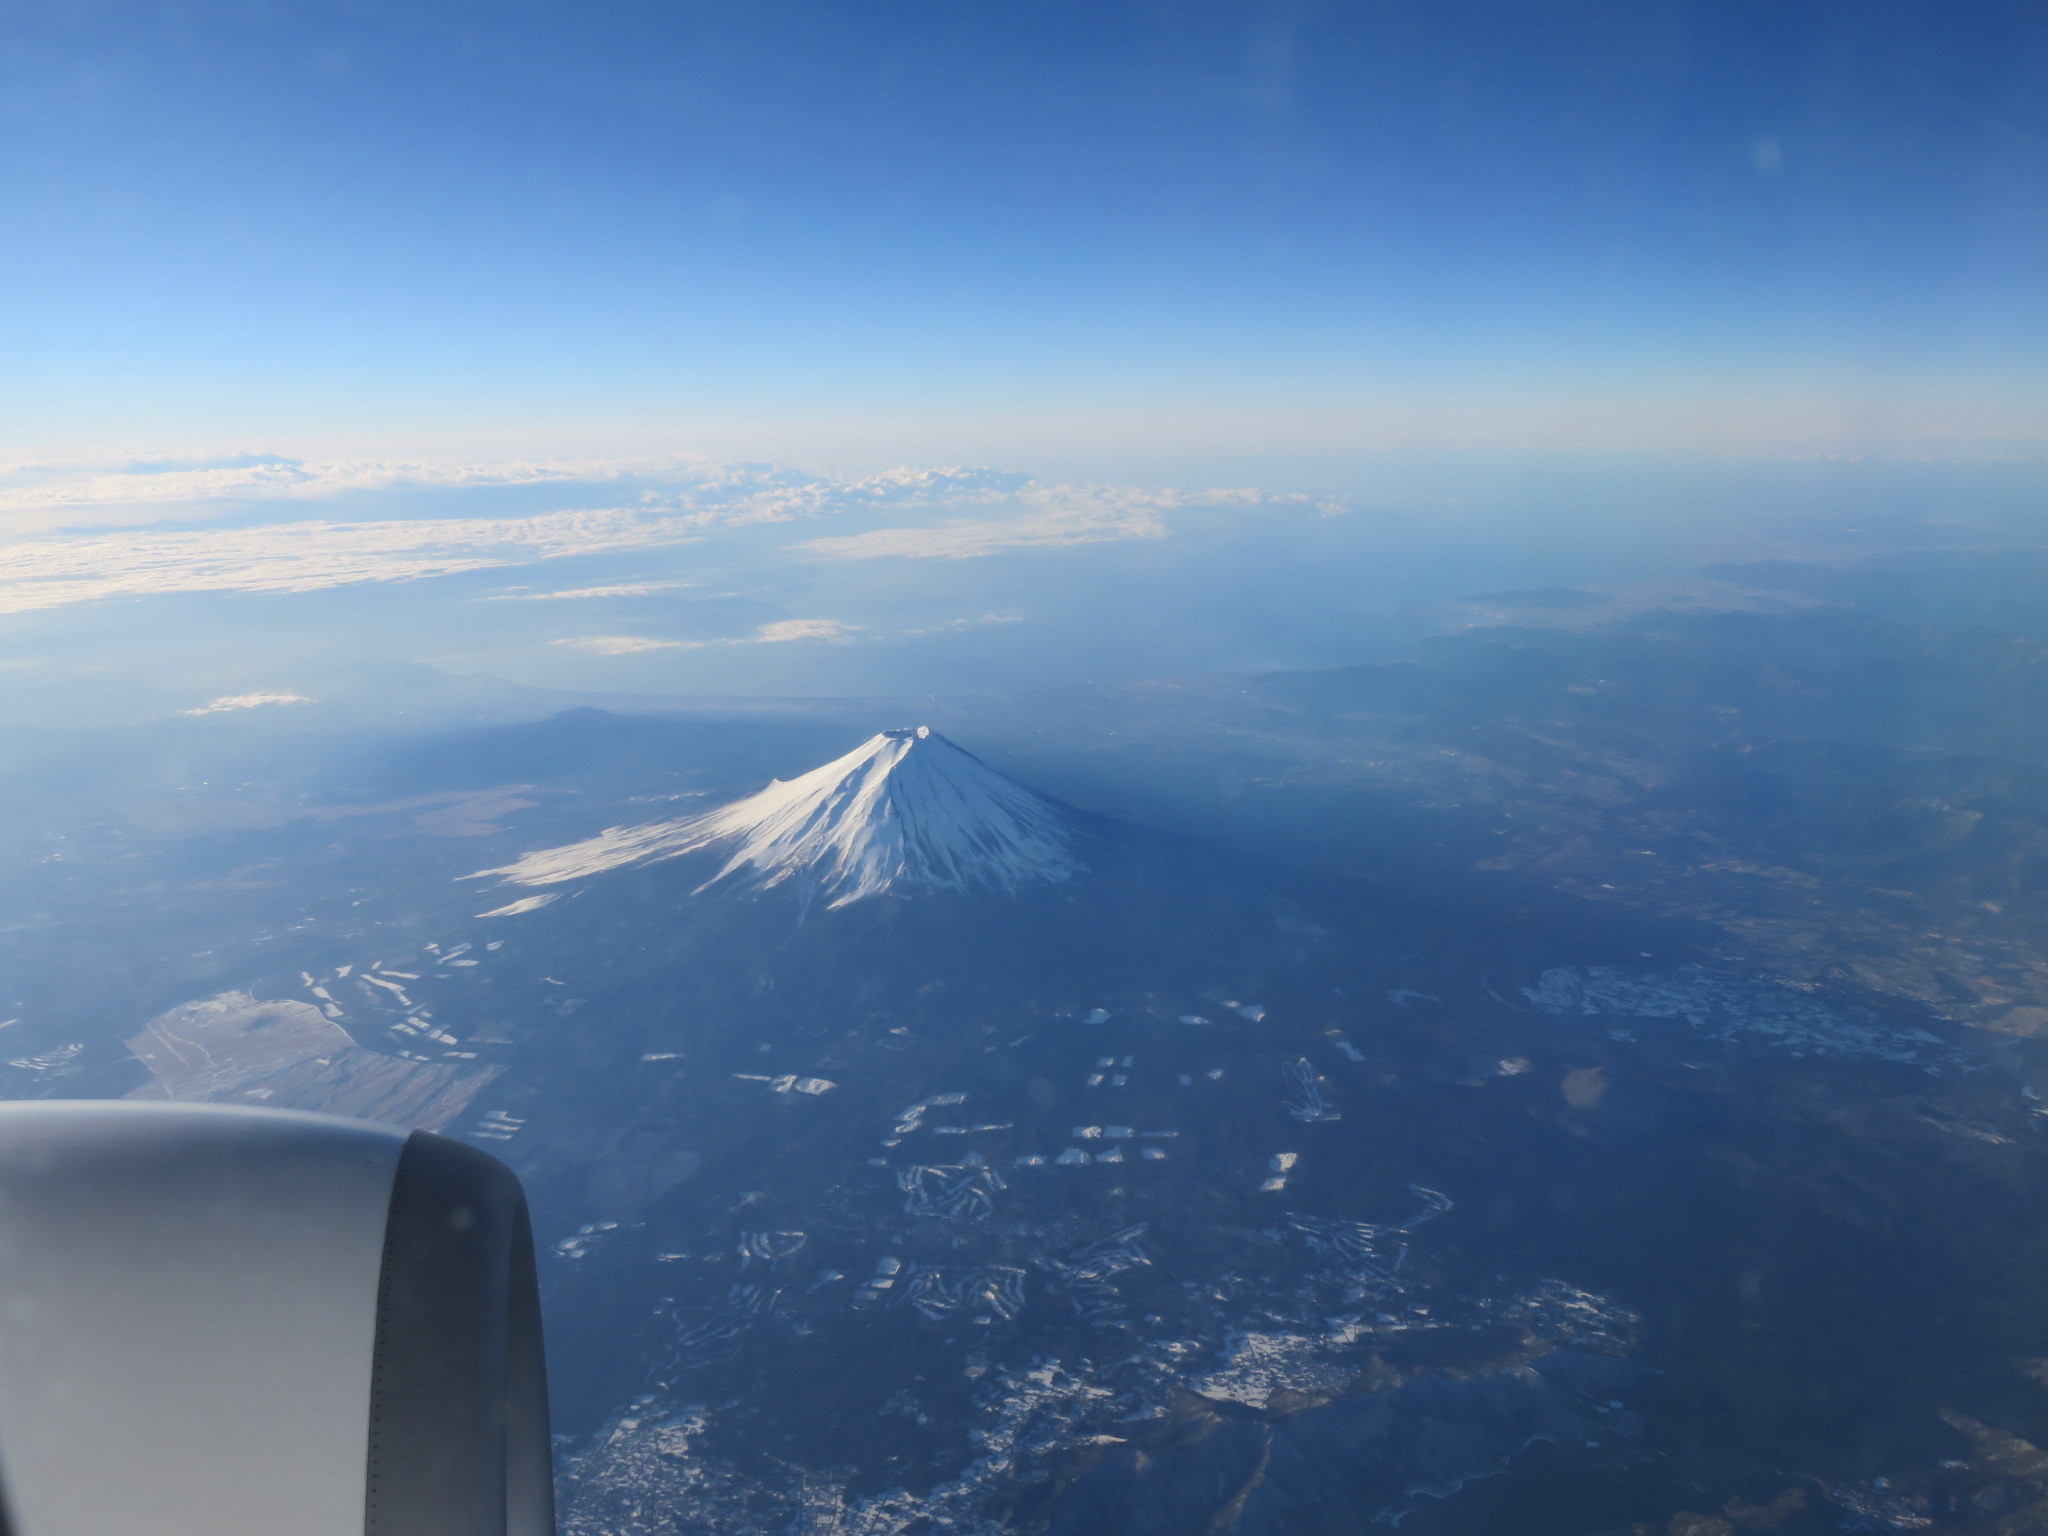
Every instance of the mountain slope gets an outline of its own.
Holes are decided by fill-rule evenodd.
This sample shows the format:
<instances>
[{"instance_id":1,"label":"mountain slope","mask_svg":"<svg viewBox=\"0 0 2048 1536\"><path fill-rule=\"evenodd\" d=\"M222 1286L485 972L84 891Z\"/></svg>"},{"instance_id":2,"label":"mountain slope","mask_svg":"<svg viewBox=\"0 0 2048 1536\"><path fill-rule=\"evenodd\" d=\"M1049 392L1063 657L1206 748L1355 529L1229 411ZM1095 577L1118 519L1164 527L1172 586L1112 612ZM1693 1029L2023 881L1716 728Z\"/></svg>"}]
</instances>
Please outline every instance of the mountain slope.
<instances>
[{"instance_id":1,"label":"mountain slope","mask_svg":"<svg viewBox=\"0 0 2048 1536\"><path fill-rule=\"evenodd\" d=\"M705 850L728 853L724 865L705 885L733 879L754 890L791 883L837 907L891 891L997 889L1064 882L1084 869L1072 852L1076 828L1059 805L1013 781L925 727L881 732L853 751L815 770L708 813L638 826L611 828L583 842L527 854L511 866L479 872L527 886L549 885Z\"/></svg>"}]
</instances>

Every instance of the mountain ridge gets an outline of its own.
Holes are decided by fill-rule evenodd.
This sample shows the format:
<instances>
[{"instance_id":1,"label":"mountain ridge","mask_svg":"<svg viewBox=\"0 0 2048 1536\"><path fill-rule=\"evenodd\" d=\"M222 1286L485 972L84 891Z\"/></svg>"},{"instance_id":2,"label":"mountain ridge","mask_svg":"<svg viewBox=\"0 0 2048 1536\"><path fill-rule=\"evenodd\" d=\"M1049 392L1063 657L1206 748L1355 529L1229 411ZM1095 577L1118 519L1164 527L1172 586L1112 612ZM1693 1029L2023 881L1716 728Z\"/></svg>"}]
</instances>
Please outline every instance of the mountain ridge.
<instances>
[{"instance_id":1,"label":"mountain ridge","mask_svg":"<svg viewBox=\"0 0 2048 1536\"><path fill-rule=\"evenodd\" d=\"M928 727L881 731L853 751L791 780L774 780L763 790L712 810L666 821L609 828L582 842L527 853L513 863L468 877L502 876L507 884L542 887L703 851L727 852L725 863L696 892L731 879L744 889L760 890L790 884L836 908L891 892L990 890L1014 892L1026 886L1064 883L1087 869L1073 852L1079 829L1067 807L1007 777Z\"/></svg>"}]
</instances>

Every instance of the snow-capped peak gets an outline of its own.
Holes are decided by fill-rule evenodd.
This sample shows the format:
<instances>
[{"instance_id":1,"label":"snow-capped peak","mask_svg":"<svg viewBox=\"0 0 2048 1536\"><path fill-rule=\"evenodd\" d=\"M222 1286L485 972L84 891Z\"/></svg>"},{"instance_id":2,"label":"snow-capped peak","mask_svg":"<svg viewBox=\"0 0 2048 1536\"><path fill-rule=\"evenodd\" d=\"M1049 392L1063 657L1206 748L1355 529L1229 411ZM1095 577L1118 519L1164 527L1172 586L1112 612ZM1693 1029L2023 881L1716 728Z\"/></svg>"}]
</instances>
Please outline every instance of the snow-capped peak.
<instances>
[{"instance_id":1,"label":"snow-capped peak","mask_svg":"<svg viewBox=\"0 0 2048 1536\"><path fill-rule=\"evenodd\" d=\"M523 885L546 885L707 849L730 850L726 862L705 886L731 877L759 889L792 881L828 897L833 908L892 890L1016 889L1025 885L1066 881L1084 868L1072 854L1074 830L1057 804L1006 777L926 727L881 732L841 758L716 810L666 822L610 829L584 842L527 854L510 867L480 872Z\"/></svg>"}]
</instances>

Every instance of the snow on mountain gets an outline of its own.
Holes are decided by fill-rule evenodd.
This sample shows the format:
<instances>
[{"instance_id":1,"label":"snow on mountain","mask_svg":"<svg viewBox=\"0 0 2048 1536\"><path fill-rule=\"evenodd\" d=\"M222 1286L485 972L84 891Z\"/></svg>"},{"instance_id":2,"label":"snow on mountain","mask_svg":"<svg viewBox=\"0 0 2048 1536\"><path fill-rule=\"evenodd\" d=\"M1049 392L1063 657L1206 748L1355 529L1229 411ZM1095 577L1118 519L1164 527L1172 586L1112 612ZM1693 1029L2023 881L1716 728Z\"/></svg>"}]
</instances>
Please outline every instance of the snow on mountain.
<instances>
[{"instance_id":1,"label":"snow on mountain","mask_svg":"<svg viewBox=\"0 0 2048 1536\"><path fill-rule=\"evenodd\" d=\"M730 850L726 863L700 890L731 876L758 890L792 881L840 906L888 891L1000 889L1066 881L1084 868L1073 855L1074 828L1057 804L1001 774L926 727L882 732L839 759L711 812L662 822L609 829L583 842L527 854L510 866L478 872L523 885L548 885L703 850Z\"/></svg>"}]
</instances>

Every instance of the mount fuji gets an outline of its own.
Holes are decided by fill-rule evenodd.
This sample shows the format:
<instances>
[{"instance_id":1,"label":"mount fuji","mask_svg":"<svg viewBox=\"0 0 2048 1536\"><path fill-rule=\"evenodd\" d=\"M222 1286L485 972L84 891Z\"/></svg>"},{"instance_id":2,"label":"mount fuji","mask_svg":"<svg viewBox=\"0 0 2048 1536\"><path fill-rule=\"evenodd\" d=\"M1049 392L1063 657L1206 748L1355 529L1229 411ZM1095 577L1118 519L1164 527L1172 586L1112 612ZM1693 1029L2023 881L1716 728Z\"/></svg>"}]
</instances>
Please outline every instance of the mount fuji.
<instances>
[{"instance_id":1,"label":"mount fuji","mask_svg":"<svg viewBox=\"0 0 2048 1536\"><path fill-rule=\"evenodd\" d=\"M727 853L725 863L698 890L730 879L751 890L788 884L837 908L888 892L992 890L1011 892L1030 885L1063 883L1085 869L1072 852L1079 828L1066 808L998 772L927 727L883 731L835 761L708 813L634 826L613 827L579 843L528 853L511 865L478 873L526 886L551 885L707 850Z\"/></svg>"},{"instance_id":2,"label":"mount fuji","mask_svg":"<svg viewBox=\"0 0 2048 1536\"><path fill-rule=\"evenodd\" d=\"M1473 983L1515 940L1456 928L1420 904L1070 805L1025 786L929 729L897 729L698 813L557 839L480 873L532 894L470 921L474 947L444 969L431 1022L506 1067L477 1100L470 1134L514 1162L554 1235L548 1267L558 1423L576 1446L564 1466L569 1536L675 1536L707 1530L807 1529L824 1536L1332 1533L1499 1470L1530 1441L1571 1444L1610 1433L1585 1401L1618 1398L1636 1377L1625 1313L1538 1270L1499 1279L1460 1249L1478 1211L1487 1254L1522 1240L1528 1114L1481 1088L1530 1051L1518 1016ZM1479 1113L1497 1156L1444 1153L1445 1124ZM1453 1001L1458 1012L1378 1002L1399 991ZM1423 1331L1440 1354L1402 1356Z\"/></svg>"}]
</instances>

